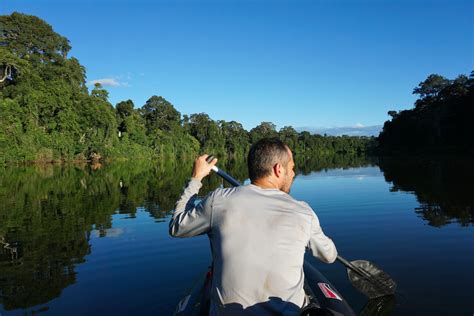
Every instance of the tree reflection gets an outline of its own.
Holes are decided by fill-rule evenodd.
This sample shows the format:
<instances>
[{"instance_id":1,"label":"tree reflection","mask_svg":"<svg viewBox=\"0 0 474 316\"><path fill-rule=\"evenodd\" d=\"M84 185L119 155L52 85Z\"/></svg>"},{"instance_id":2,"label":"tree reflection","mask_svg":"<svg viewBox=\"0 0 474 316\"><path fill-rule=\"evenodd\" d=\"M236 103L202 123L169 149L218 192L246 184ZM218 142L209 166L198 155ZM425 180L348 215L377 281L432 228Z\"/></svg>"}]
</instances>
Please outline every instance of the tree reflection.
<instances>
[{"instance_id":1,"label":"tree reflection","mask_svg":"<svg viewBox=\"0 0 474 316\"><path fill-rule=\"evenodd\" d=\"M375 164L375 162L373 158L364 155L350 154L342 154L338 155L316 155L312 156L296 155L295 158L295 167L297 171L297 174L301 174L306 175L314 172L331 169L340 168L353 168L369 166Z\"/></svg>"},{"instance_id":2,"label":"tree reflection","mask_svg":"<svg viewBox=\"0 0 474 316\"><path fill-rule=\"evenodd\" d=\"M85 262L85 256L91 253L90 240L92 235L102 237L121 232L112 229L112 215L117 214L126 214L128 218L135 218L138 209L145 209L157 221L163 221L173 207L191 173L192 161L179 161L169 160L155 162L141 161L94 165L83 164L65 165L40 165L9 168L0 171L0 302L6 310L24 309L46 303L60 295L63 289L76 282L75 265ZM333 167L354 167L368 164L366 160L353 156L296 158L297 169L304 173ZM219 165L241 182L248 178L246 161L219 161ZM221 185L228 186L218 175L212 175L204 180L202 195Z\"/></svg>"},{"instance_id":3,"label":"tree reflection","mask_svg":"<svg viewBox=\"0 0 474 316\"><path fill-rule=\"evenodd\" d=\"M472 225L474 221L474 196L472 190L472 180L474 176L474 167L472 163L472 159L455 157L425 158L400 157L396 158L379 158L379 167L384 174L385 181L393 183L392 191L400 191L413 192L420 204L414 211L431 226L440 227L453 222L457 222L462 226Z\"/></svg>"}]
</instances>

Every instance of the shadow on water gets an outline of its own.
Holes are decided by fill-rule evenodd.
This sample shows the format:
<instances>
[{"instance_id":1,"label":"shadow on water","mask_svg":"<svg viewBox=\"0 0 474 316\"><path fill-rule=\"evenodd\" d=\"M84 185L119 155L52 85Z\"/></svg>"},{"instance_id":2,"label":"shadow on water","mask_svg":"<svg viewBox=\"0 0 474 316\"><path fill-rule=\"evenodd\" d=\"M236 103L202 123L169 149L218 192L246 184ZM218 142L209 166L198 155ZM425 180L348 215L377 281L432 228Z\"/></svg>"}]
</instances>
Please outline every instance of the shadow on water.
<instances>
[{"instance_id":1,"label":"shadow on water","mask_svg":"<svg viewBox=\"0 0 474 316\"><path fill-rule=\"evenodd\" d=\"M431 226L439 227L455 222L463 226L474 225L474 197L471 184L474 178L474 167L472 163L472 158L449 157L429 158L397 157L399 158L380 158L378 164L384 175L386 181L393 184L391 191L402 191L414 193L420 205L414 211Z\"/></svg>"}]
</instances>

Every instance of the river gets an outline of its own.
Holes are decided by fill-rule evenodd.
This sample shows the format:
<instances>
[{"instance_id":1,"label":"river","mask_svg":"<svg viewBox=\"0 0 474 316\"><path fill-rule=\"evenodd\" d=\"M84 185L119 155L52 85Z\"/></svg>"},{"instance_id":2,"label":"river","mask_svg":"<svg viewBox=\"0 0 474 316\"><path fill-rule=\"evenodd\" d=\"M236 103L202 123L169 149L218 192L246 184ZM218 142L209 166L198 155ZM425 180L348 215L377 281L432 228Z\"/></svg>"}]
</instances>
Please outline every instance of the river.
<instances>
[{"instance_id":1,"label":"river","mask_svg":"<svg viewBox=\"0 0 474 316\"><path fill-rule=\"evenodd\" d=\"M168 315L210 263L209 243L206 236L184 239L173 239L168 236L169 214L191 170L191 164L172 161L157 163L139 161L131 163L114 163L99 165L43 165L3 168L0 172L0 315ZM298 170L291 193L294 198L307 201L317 213L325 233L333 238L340 254L349 259L365 259L374 262L397 281L399 294L390 315L472 315L474 308L474 167L470 158L448 157L428 158L369 158L336 156L305 159L297 158ZM344 267L338 263L329 265L321 263L317 266L342 294L355 311L360 311L368 301L349 284ZM242 181L246 180L245 162L225 164L226 170ZM213 175L206 179L202 194L222 184L222 180Z\"/></svg>"}]
</instances>

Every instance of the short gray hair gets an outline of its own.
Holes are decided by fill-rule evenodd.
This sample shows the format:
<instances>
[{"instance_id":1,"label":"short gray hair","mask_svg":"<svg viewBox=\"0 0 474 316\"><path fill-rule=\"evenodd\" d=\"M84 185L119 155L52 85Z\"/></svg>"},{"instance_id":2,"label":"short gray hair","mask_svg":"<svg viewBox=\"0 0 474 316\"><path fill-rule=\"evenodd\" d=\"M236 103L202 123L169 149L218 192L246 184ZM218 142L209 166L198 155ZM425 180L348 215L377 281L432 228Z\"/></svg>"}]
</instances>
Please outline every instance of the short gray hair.
<instances>
[{"instance_id":1,"label":"short gray hair","mask_svg":"<svg viewBox=\"0 0 474 316\"><path fill-rule=\"evenodd\" d=\"M251 146L248 156L248 171L250 180L253 181L270 175L273 167L276 163L280 163L285 166L288 164L289 160L288 146L283 143L279 138L263 138Z\"/></svg>"}]
</instances>

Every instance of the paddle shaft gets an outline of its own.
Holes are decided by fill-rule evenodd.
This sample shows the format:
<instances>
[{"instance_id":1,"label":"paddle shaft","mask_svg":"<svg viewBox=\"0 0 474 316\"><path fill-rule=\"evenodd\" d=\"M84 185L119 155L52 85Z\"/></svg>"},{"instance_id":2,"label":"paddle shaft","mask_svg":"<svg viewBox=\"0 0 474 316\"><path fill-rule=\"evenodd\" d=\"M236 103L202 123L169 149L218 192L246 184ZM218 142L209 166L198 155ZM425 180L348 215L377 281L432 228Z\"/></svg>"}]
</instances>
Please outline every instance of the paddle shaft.
<instances>
[{"instance_id":1,"label":"paddle shaft","mask_svg":"<svg viewBox=\"0 0 474 316\"><path fill-rule=\"evenodd\" d=\"M212 169L215 172L224 179L234 186L240 186L241 184L241 183L222 170L217 167L218 166L213 166Z\"/></svg>"}]
</instances>

